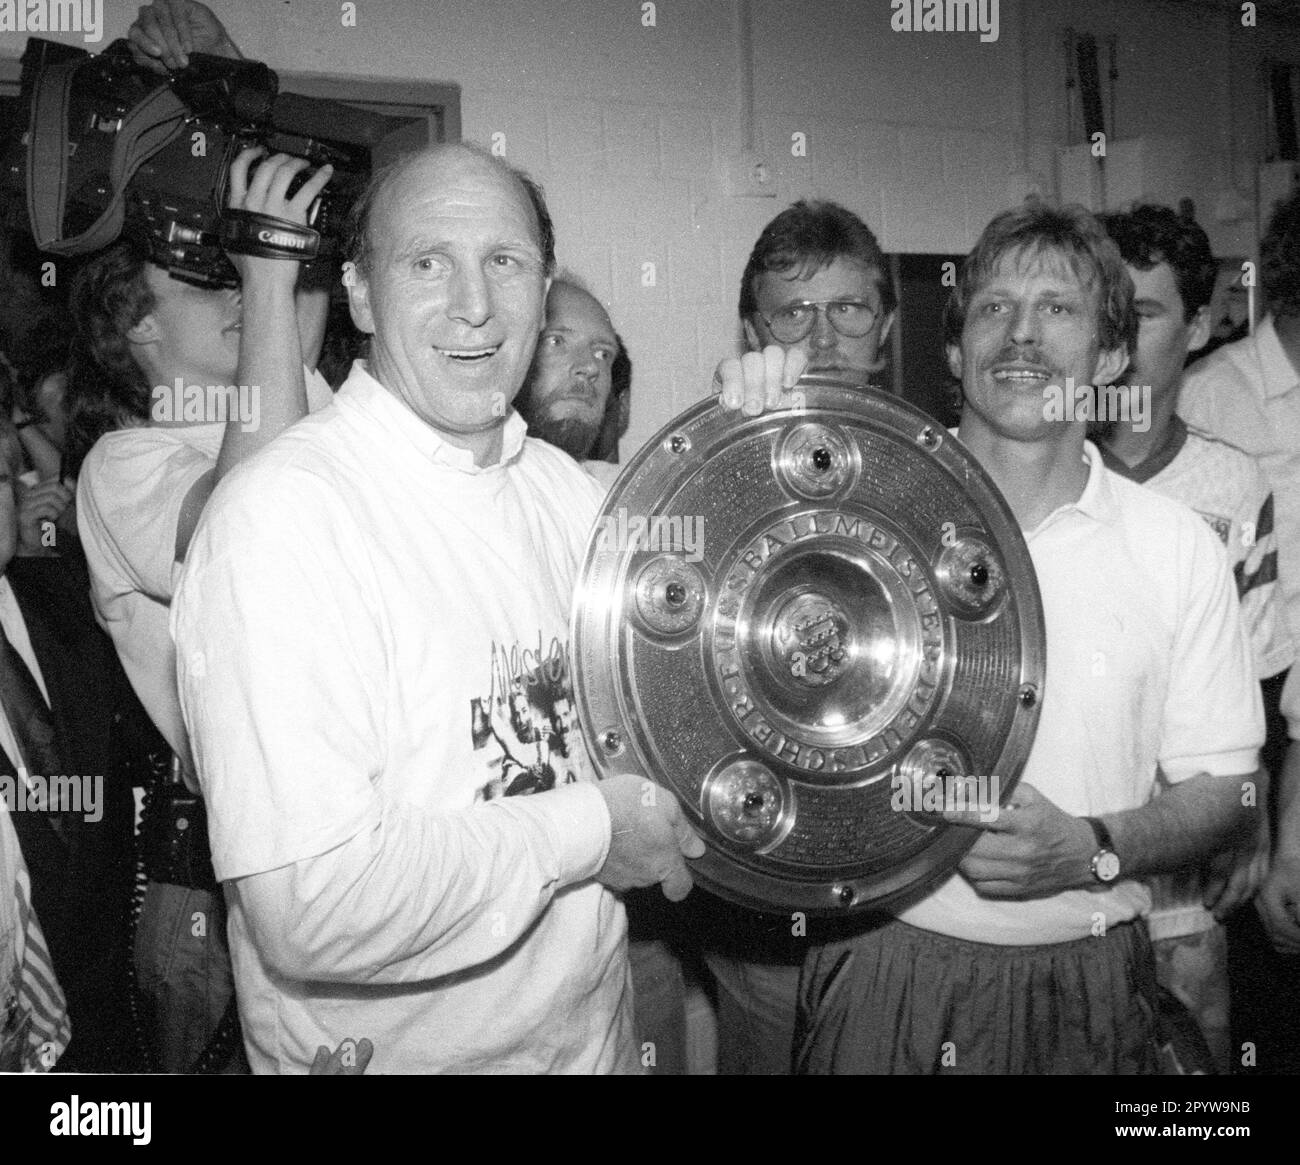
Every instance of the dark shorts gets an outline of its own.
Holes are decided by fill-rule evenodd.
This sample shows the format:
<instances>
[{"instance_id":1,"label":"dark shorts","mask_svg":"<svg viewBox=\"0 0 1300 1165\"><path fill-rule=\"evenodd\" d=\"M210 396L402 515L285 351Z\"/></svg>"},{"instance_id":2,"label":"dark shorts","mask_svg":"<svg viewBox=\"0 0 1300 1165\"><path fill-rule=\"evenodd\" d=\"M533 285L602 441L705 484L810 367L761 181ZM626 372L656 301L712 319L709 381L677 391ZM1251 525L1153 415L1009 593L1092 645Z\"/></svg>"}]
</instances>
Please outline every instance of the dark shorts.
<instances>
[{"instance_id":1,"label":"dark shorts","mask_svg":"<svg viewBox=\"0 0 1300 1165\"><path fill-rule=\"evenodd\" d=\"M1156 991L1151 947L1144 924L1118 926L1102 937L1044 946L1004 946L958 940L892 920L850 941L830 944L810 952L801 973L794 1064L801 1074L1144 1074L1158 1072L1154 1034Z\"/></svg>"}]
</instances>

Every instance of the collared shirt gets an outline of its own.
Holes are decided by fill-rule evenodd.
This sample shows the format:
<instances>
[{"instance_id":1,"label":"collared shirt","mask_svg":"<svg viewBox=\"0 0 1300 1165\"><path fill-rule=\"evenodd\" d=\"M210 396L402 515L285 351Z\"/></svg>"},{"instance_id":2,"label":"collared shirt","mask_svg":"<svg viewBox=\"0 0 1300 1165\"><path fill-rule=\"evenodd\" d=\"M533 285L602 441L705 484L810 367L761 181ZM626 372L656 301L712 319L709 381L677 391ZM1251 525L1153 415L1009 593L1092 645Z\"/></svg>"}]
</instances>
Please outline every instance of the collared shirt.
<instances>
[{"instance_id":1,"label":"collared shirt","mask_svg":"<svg viewBox=\"0 0 1300 1165\"><path fill-rule=\"evenodd\" d=\"M1223 346L1191 367L1184 378L1177 411L1188 423L1229 442L1257 458L1274 495L1278 553L1278 573L1291 640L1300 646L1300 374L1283 351L1271 316L1262 321L1253 335Z\"/></svg>"},{"instance_id":2,"label":"collared shirt","mask_svg":"<svg viewBox=\"0 0 1300 1165\"><path fill-rule=\"evenodd\" d=\"M168 610L180 565L175 558L176 534L183 502L196 481L214 469L226 430L222 422L171 427L138 426L104 434L88 454L79 473L77 501L78 528L91 575L91 599L98 620L113 641L126 674L148 715L175 752L188 757L188 747L177 695L172 643L168 629ZM324 408L333 398L328 384L317 372L304 370L309 410Z\"/></svg>"},{"instance_id":3,"label":"collared shirt","mask_svg":"<svg viewBox=\"0 0 1300 1165\"><path fill-rule=\"evenodd\" d=\"M1079 500L1058 508L1026 536L1042 596L1046 633L1046 673L1039 725L1022 778L1069 815L1094 816L1140 807L1153 797L1158 765L1172 785L1204 772L1224 776L1253 773L1264 736L1262 706L1249 646L1225 553L1204 522L1188 508L1110 473L1092 443L1084 445L1089 477ZM1136 918L1150 908L1150 893L1143 884L1125 879L1110 888L1068 890L1047 898L1011 901L982 898L959 873L898 916L912 925L974 941L1024 945L1071 941Z\"/></svg>"},{"instance_id":4,"label":"collared shirt","mask_svg":"<svg viewBox=\"0 0 1300 1165\"><path fill-rule=\"evenodd\" d=\"M571 594L603 492L567 455L531 438L517 413L507 418L500 461L482 466L422 421L358 362L331 407L300 422L218 486L188 555L173 613L182 701L209 814L214 865L229 889L231 946L250 1061L256 1071L307 1070L318 1045L365 1036L375 1044L370 1072L635 1070L623 909L593 877L608 855L610 823L576 719L567 653ZM290 960L309 947L312 962L293 975L275 973L277 934L259 933L241 880L271 871L300 877L310 903L280 901L299 932ZM319 908L356 878L365 886L336 910Z\"/></svg>"},{"instance_id":5,"label":"collared shirt","mask_svg":"<svg viewBox=\"0 0 1300 1165\"><path fill-rule=\"evenodd\" d=\"M1277 588L1277 545L1273 496L1254 458L1230 443L1187 425L1181 418L1173 416L1162 448L1140 463L1131 467L1103 446L1101 452L1107 469L1190 507L1204 519L1227 550L1255 657L1258 678L1265 679L1288 668L1296 655Z\"/></svg>"},{"instance_id":6,"label":"collared shirt","mask_svg":"<svg viewBox=\"0 0 1300 1165\"><path fill-rule=\"evenodd\" d=\"M1272 495L1254 459L1234 445L1187 426L1181 418L1173 416L1162 448L1137 465L1129 466L1103 447L1101 451L1108 469L1193 508L1219 537L1229 554L1246 627L1251 637L1258 677L1263 680L1291 666L1294 653L1277 589L1277 554ZM1147 923L1153 940L1171 939L1210 930L1216 925L1213 914L1204 906L1205 878L1200 866L1149 878L1153 902Z\"/></svg>"}]
</instances>

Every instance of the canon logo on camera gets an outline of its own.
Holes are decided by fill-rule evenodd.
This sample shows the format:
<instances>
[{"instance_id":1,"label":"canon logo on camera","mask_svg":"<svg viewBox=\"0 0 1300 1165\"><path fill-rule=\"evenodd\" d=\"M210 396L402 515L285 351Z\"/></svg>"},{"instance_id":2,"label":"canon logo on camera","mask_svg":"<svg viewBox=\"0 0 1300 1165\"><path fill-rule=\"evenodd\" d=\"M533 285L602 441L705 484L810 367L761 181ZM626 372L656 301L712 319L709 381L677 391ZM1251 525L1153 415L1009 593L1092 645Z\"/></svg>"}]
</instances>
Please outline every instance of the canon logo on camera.
<instances>
[{"instance_id":1,"label":"canon logo on camera","mask_svg":"<svg viewBox=\"0 0 1300 1165\"><path fill-rule=\"evenodd\" d=\"M258 242L289 249L304 250L309 246L309 240L290 234L284 234L268 230L260 230L257 235Z\"/></svg>"}]
</instances>

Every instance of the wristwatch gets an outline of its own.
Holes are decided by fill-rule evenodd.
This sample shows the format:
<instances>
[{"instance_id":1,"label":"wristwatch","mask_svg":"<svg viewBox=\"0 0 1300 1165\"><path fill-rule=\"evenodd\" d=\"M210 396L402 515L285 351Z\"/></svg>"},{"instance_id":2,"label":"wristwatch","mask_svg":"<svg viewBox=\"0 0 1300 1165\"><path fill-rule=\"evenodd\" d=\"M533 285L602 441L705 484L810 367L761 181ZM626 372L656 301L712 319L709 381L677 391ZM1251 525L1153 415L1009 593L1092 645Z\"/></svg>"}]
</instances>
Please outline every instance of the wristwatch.
<instances>
[{"instance_id":1,"label":"wristwatch","mask_svg":"<svg viewBox=\"0 0 1300 1165\"><path fill-rule=\"evenodd\" d=\"M1085 817L1095 836L1098 848L1092 857L1090 866L1092 875L1096 882L1105 885L1113 884L1119 878L1121 867L1120 858L1115 851L1112 837L1109 830L1101 819L1094 817Z\"/></svg>"}]
</instances>

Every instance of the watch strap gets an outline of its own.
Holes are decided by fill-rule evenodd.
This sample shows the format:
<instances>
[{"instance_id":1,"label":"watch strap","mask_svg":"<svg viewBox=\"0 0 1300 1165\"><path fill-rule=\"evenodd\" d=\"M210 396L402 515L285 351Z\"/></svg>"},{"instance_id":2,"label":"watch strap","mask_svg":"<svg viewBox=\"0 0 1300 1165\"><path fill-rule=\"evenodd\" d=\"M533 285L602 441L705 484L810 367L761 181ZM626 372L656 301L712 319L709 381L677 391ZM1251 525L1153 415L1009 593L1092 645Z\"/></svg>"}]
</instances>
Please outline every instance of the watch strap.
<instances>
[{"instance_id":1,"label":"watch strap","mask_svg":"<svg viewBox=\"0 0 1300 1165\"><path fill-rule=\"evenodd\" d=\"M1099 849L1107 850L1113 853L1117 852L1109 829L1101 819L1096 817L1085 817L1084 819L1089 825L1092 830Z\"/></svg>"}]
</instances>

